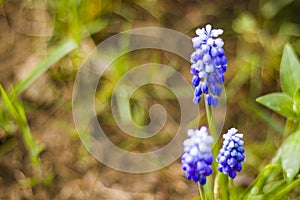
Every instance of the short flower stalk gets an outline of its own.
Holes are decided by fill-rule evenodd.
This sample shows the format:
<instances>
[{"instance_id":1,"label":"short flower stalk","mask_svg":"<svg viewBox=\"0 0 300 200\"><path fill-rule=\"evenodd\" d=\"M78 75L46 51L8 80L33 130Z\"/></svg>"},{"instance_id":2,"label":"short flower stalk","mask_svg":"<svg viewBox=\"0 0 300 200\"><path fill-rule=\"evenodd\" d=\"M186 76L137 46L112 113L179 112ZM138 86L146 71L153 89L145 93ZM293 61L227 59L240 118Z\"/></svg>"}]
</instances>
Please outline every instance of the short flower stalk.
<instances>
[{"instance_id":1,"label":"short flower stalk","mask_svg":"<svg viewBox=\"0 0 300 200\"><path fill-rule=\"evenodd\" d=\"M234 128L232 128L226 132L228 133L223 135L224 140L222 149L220 150L216 160L219 163L218 170L223 173L228 175L230 178L234 179L236 176L236 172L240 172L242 169L242 165L241 163L245 160L243 144L245 144L244 143L242 139L244 135L237 132L238 130Z\"/></svg>"},{"instance_id":2,"label":"short flower stalk","mask_svg":"<svg viewBox=\"0 0 300 200\"><path fill-rule=\"evenodd\" d=\"M194 130L190 129L188 133L189 138L184 141L184 152L181 158L182 163L182 167L186 174L186 178L194 181L195 182L199 182L203 186L206 182L206 177L212 174L212 167L211 167L213 160L213 156L211 150L211 145L213 141L213 137L208 134L207 128L203 126L199 129Z\"/></svg>"}]
</instances>

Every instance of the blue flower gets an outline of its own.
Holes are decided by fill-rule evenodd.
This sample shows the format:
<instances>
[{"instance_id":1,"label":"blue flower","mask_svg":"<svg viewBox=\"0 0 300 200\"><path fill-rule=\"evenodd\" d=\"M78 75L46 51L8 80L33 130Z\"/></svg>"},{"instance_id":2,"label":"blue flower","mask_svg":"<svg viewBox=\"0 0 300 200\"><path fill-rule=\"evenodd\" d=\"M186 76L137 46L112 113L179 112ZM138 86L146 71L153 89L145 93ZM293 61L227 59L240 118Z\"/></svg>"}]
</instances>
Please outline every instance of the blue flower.
<instances>
[{"instance_id":1,"label":"blue flower","mask_svg":"<svg viewBox=\"0 0 300 200\"><path fill-rule=\"evenodd\" d=\"M211 167L213 160L213 156L211 152L211 144L213 141L213 137L208 134L207 128L203 126L199 129L194 130L192 129L188 130L187 135L188 133L189 138L185 140L183 144L184 146L184 152L181 158L182 165L182 169L185 171L187 180L188 178L203 185L206 183L206 177L212 174L212 167Z\"/></svg>"},{"instance_id":2,"label":"blue flower","mask_svg":"<svg viewBox=\"0 0 300 200\"><path fill-rule=\"evenodd\" d=\"M227 68L227 60L224 53L223 47L224 43L222 39L217 37L223 33L223 29L212 29L212 26L208 24L205 28L195 30L198 36L197 36L192 39L193 45L196 50L191 55L191 61L192 63L190 71L194 75L192 79L192 84L195 89L193 102L196 104L200 102L202 94L202 92L205 96L208 105L218 106L218 98L221 94L222 90L222 86L224 82L224 74Z\"/></svg>"},{"instance_id":3,"label":"blue flower","mask_svg":"<svg viewBox=\"0 0 300 200\"><path fill-rule=\"evenodd\" d=\"M232 128L226 132L228 133L223 135L224 140L222 149L220 150L216 160L219 163L218 168L219 171L229 175L232 179L236 177L236 171L239 171L238 172L242 170L242 166L241 162L243 162L245 158L243 145L244 143L242 139L243 138L243 134L238 133L237 134L238 130L234 128Z\"/></svg>"}]
</instances>

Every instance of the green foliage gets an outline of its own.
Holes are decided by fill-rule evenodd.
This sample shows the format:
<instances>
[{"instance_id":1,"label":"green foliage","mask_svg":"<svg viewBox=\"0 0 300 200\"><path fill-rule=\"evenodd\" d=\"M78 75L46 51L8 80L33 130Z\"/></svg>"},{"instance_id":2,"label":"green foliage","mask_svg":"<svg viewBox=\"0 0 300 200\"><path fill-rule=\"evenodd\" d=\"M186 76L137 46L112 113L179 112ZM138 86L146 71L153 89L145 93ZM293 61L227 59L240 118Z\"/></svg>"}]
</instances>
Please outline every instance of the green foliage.
<instances>
[{"instance_id":1,"label":"green foliage","mask_svg":"<svg viewBox=\"0 0 300 200\"><path fill-rule=\"evenodd\" d=\"M281 86L283 91L282 93L271 93L256 99L258 102L281 115L287 118L286 127L287 131L290 135L284 140L276 156L273 160L275 164L267 166L264 170L262 170L255 181L245 193L246 199L253 199L253 197L260 199L279 199L290 192L291 190L300 185L299 171L300 169L300 159L299 155L300 147L300 127L297 127L300 121L299 113L300 91L300 66L297 57L292 48L289 44L286 44L284 48L280 69ZM290 128L291 124L297 125L294 128ZM282 168L282 172L278 173ZM277 173L275 169L275 168L277 168ZM268 186L270 185L268 190Z\"/></svg>"},{"instance_id":2,"label":"green foliage","mask_svg":"<svg viewBox=\"0 0 300 200\"><path fill-rule=\"evenodd\" d=\"M38 184L42 182L46 185L50 184L54 177L54 173L51 171L43 172L42 167L39 156L42 151L44 147L36 142L32 135L30 128L28 124L24 108L22 104L18 99L18 95L19 95L25 90L32 85L33 82L37 79L44 73L52 66L71 52L78 47L78 39L74 35L70 35L74 37L67 38L63 37L59 38L57 44L51 49L46 57L30 72L28 76L15 85L17 87L11 87L10 92L6 92L0 84L0 91L2 98L2 103L6 105L0 109L1 116L1 128L3 128L6 135L17 130L10 128L12 121L10 117L12 118L19 130L21 134L28 152L33 171L32 170L33 177L26 179L20 184L26 187L30 187L34 185ZM74 25L72 29L76 28ZM74 9L74 6L71 8Z\"/></svg>"},{"instance_id":3,"label":"green foliage","mask_svg":"<svg viewBox=\"0 0 300 200\"><path fill-rule=\"evenodd\" d=\"M170 16L178 21L176 11L166 13L167 5L160 9L159 1L105 1L91 0L75 1L70 0L64 1L56 0L47 2L48 9L56 15L53 21L55 28L53 37L50 41L54 47L36 68L23 80L17 84L15 88L6 93L0 85L2 100L5 105L0 110L0 117L1 125L6 134L10 132L16 132L16 125L19 129L35 171L42 174L39 157L42 147L33 139L26 117L24 107L17 97L33 83L38 77L73 51L78 48L83 38L98 34L94 39L95 43L109 35L102 32L108 25L114 28L108 30L109 34L119 31L116 27L127 23L136 26L135 22L136 13L133 7L140 7L158 22L162 19L173 25L173 21L169 19ZM239 11L239 5L234 6L234 13L241 13L232 24L234 31L239 34L236 41L237 49L236 61L231 62L240 67L230 68L231 72L235 73L228 85L228 96L235 96L238 89L243 89L250 84L246 99L251 99L264 91L261 89L262 81L268 82L263 75L269 75L277 71L279 65L272 65L280 59L280 50L285 42L289 40L289 36L300 36L299 26L294 18L291 22L282 18L282 22L271 20L279 16L283 9L291 4L295 0L266 0L260 2L260 16L256 18L254 10L244 11ZM298 155L300 143L299 139L300 93L300 66L296 55L290 44L286 44L284 50L280 70L281 85L283 92L268 94L257 99L259 103L288 119L297 128L288 131L289 136L283 142L279 151L276 164L271 164L265 167L244 194L242 199L279 199L299 185L300 179L298 174L299 168L299 162ZM112 90L115 84L128 69L125 65L133 63L128 55L116 61L114 72L108 76L113 80L105 80L106 84L97 93L96 99L101 111L96 114L107 113L107 105L110 101ZM154 96L147 93L151 90L137 92L133 98L135 107L132 111L131 115L135 122L143 125L147 119L147 108L149 101ZM283 127L267 110L252 104L248 101L244 104L251 113L268 123L269 127L278 132L282 131ZM130 115L126 114L129 102L123 102L121 98L117 98L118 112L123 113L121 121L130 121ZM182 30L179 22L174 23L174 29L188 32L190 28L187 24L195 22L189 20ZM163 91L159 91L160 99L170 99L175 97ZM211 13L218 13L217 9L212 11L208 8L207 14L217 20L223 17ZM44 183L48 184L52 182L53 174L44 175ZM230 101L240 101L240 98L231 98ZM276 23L279 27L273 28L271 23ZM249 1L247 8L254 7ZM30 180L30 185L37 182L34 180ZM191 20L192 13L186 18ZM226 11L221 4L221 11ZM6 1L0 0L0 5ZM153 71L153 76L159 74ZM264 66L268 72L264 73ZM182 95L186 94L183 88ZM297 43L293 43L297 48ZM228 49L232 48L229 44Z\"/></svg>"},{"instance_id":4,"label":"green foliage","mask_svg":"<svg viewBox=\"0 0 300 200\"><path fill-rule=\"evenodd\" d=\"M291 96L293 96L295 91L300 84L300 65L296 55L290 44L286 44L284 48L282 59L281 61L280 72L281 85L283 92Z\"/></svg>"},{"instance_id":5,"label":"green foliage","mask_svg":"<svg viewBox=\"0 0 300 200\"><path fill-rule=\"evenodd\" d=\"M280 155L281 159L281 164L287 178L288 182L291 182L298 173L300 168L300 158L299 154L300 150L300 130L299 130L288 137L284 142L281 147Z\"/></svg>"},{"instance_id":6,"label":"green foliage","mask_svg":"<svg viewBox=\"0 0 300 200\"><path fill-rule=\"evenodd\" d=\"M8 111L9 112L16 123L19 129L22 134L27 150L28 150L31 162L34 168L34 175L36 179L41 180L42 176L41 165L39 159L39 155L43 149L42 146L38 145L33 138L29 127L28 124L24 109L22 105L18 100L16 95L14 91L9 95L7 94L1 85L0 86L0 91L2 98L2 99L5 104Z\"/></svg>"},{"instance_id":7,"label":"green foliage","mask_svg":"<svg viewBox=\"0 0 300 200\"><path fill-rule=\"evenodd\" d=\"M277 15L280 11L281 10L286 6L292 3L295 0L277 0L275 1L269 0L266 1L265 0L261 7L261 13L267 18L272 18Z\"/></svg>"},{"instance_id":8,"label":"green foliage","mask_svg":"<svg viewBox=\"0 0 300 200\"><path fill-rule=\"evenodd\" d=\"M77 43L72 38L63 41L59 44L53 49L50 52L47 57L45 57L42 61L30 74L30 75L23 80L17 85L15 90L16 94L20 94L21 93L26 89L42 74L54 64L64 57L77 47Z\"/></svg>"},{"instance_id":9,"label":"green foliage","mask_svg":"<svg viewBox=\"0 0 300 200\"><path fill-rule=\"evenodd\" d=\"M294 119L296 118L296 114L293 109L293 98L288 95L284 93L272 93L258 98L257 97L256 101L262 104L272 110L280 114L285 117L292 119Z\"/></svg>"},{"instance_id":10,"label":"green foliage","mask_svg":"<svg viewBox=\"0 0 300 200\"><path fill-rule=\"evenodd\" d=\"M276 177L280 174L281 170L281 166L278 164L269 164L271 165L267 165L260 173L253 183L245 190L240 199L263 199L265 194L264 193L264 187L269 183L272 178Z\"/></svg>"},{"instance_id":11,"label":"green foliage","mask_svg":"<svg viewBox=\"0 0 300 200\"><path fill-rule=\"evenodd\" d=\"M294 103L293 104L293 109L295 113L297 113L298 116L300 116L300 85L296 90L293 96Z\"/></svg>"},{"instance_id":12,"label":"green foliage","mask_svg":"<svg viewBox=\"0 0 300 200\"><path fill-rule=\"evenodd\" d=\"M300 185L300 176L296 176L298 177L290 183L288 184L284 183L280 184L280 186L274 189L274 191L266 196L266 199L280 199L280 200L290 192L298 186Z\"/></svg>"},{"instance_id":13,"label":"green foliage","mask_svg":"<svg viewBox=\"0 0 300 200\"><path fill-rule=\"evenodd\" d=\"M291 120L295 121L299 121L299 113L300 91L300 78L299 80L300 74L300 65L296 55L290 45L286 44L284 48L280 69L281 86L283 90L283 93L273 93L257 98L256 101L283 116Z\"/></svg>"}]
</instances>

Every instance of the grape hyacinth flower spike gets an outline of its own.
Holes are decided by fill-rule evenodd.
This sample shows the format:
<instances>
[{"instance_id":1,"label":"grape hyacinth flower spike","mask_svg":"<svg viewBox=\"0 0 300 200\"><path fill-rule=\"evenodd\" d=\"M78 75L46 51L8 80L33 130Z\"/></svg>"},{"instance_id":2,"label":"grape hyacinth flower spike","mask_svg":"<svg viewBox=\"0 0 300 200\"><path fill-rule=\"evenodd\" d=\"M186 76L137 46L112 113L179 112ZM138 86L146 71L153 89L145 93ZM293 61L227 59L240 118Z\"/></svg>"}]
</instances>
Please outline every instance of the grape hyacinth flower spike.
<instances>
[{"instance_id":1,"label":"grape hyacinth flower spike","mask_svg":"<svg viewBox=\"0 0 300 200\"><path fill-rule=\"evenodd\" d=\"M216 160L219 164L218 166L218 170L223 173L226 174L233 179L236 177L236 171L239 171L238 172L242 170L242 166L241 162L243 162L245 158L243 145L244 143L242 139L243 138L243 134L238 133L238 129L232 128L226 132L228 133L223 135L224 140L222 149L220 150Z\"/></svg>"},{"instance_id":2,"label":"grape hyacinth flower spike","mask_svg":"<svg viewBox=\"0 0 300 200\"><path fill-rule=\"evenodd\" d=\"M224 43L222 39L217 37L223 33L223 29L212 29L212 27L209 23L205 28L197 29L196 32L197 36L192 39L193 47L194 45L195 51L191 55L191 62L193 63L190 70L193 75L192 82L193 87L195 87L193 102L196 104L200 102L202 93L204 94L208 105L218 106L218 98L221 94L222 90L222 85L224 82L224 74L227 68L227 60L225 56L223 47Z\"/></svg>"},{"instance_id":3,"label":"grape hyacinth flower spike","mask_svg":"<svg viewBox=\"0 0 300 200\"><path fill-rule=\"evenodd\" d=\"M213 160L213 156L211 150L211 144L213 141L213 137L209 135L206 127L203 126L199 129L194 130L192 129L188 130L187 135L188 133L189 138L185 140L183 144L184 146L184 152L181 158L182 165L182 169L185 171L187 179L190 179L203 185L206 183L206 177L212 174L212 167L211 167Z\"/></svg>"}]
</instances>

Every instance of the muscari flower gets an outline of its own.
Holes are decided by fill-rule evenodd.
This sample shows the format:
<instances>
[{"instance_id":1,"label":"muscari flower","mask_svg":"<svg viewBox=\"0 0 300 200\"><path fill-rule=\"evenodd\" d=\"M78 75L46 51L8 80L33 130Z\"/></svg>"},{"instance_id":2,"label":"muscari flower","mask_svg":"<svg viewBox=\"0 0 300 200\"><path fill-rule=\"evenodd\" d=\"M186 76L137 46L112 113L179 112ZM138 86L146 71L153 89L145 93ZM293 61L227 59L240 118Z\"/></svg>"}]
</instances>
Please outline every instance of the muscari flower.
<instances>
[{"instance_id":1,"label":"muscari flower","mask_svg":"<svg viewBox=\"0 0 300 200\"><path fill-rule=\"evenodd\" d=\"M221 94L222 90L222 85L224 82L224 73L227 68L227 60L224 53L223 47L224 43L222 39L217 37L223 33L223 29L212 29L212 26L208 24L205 28L197 29L196 32L197 36L192 39L193 45L196 50L191 55L191 61L192 63L190 71L194 75L192 79L192 84L195 88L193 102L196 104L200 102L202 93L205 95L206 100L209 105L217 106L218 102L218 98Z\"/></svg>"},{"instance_id":2,"label":"muscari flower","mask_svg":"<svg viewBox=\"0 0 300 200\"><path fill-rule=\"evenodd\" d=\"M203 185L206 183L206 177L212 174L212 167L211 167L213 160L213 156L211 150L211 144L213 141L213 137L208 134L207 128L203 126L199 129L194 130L192 129L188 130L187 135L188 133L189 138L185 140L183 144L184 146L184 151L182 157L181 156L182 168L186 174L186 179L190 179Z\"/></svg>"},{"instance_id":3,"label":"muscari flower","mask_svg":"<svg viewBox=\"0 0 300 200\"><path fill-rule=\"evenodd\" d=\"M238 170L238 172L242 170L242 166L241 162L243 162L245 158L243 145L244 143L242 139L243 138L243 134L238 133L238 129L232 128L226 132L228 133L223 135L224 140L222 149L220 150L216 160L219 163L218 168L219 171L222 172L232 178L232 179L236 177L236 173Z\"/></svg>"}]
</instances>

